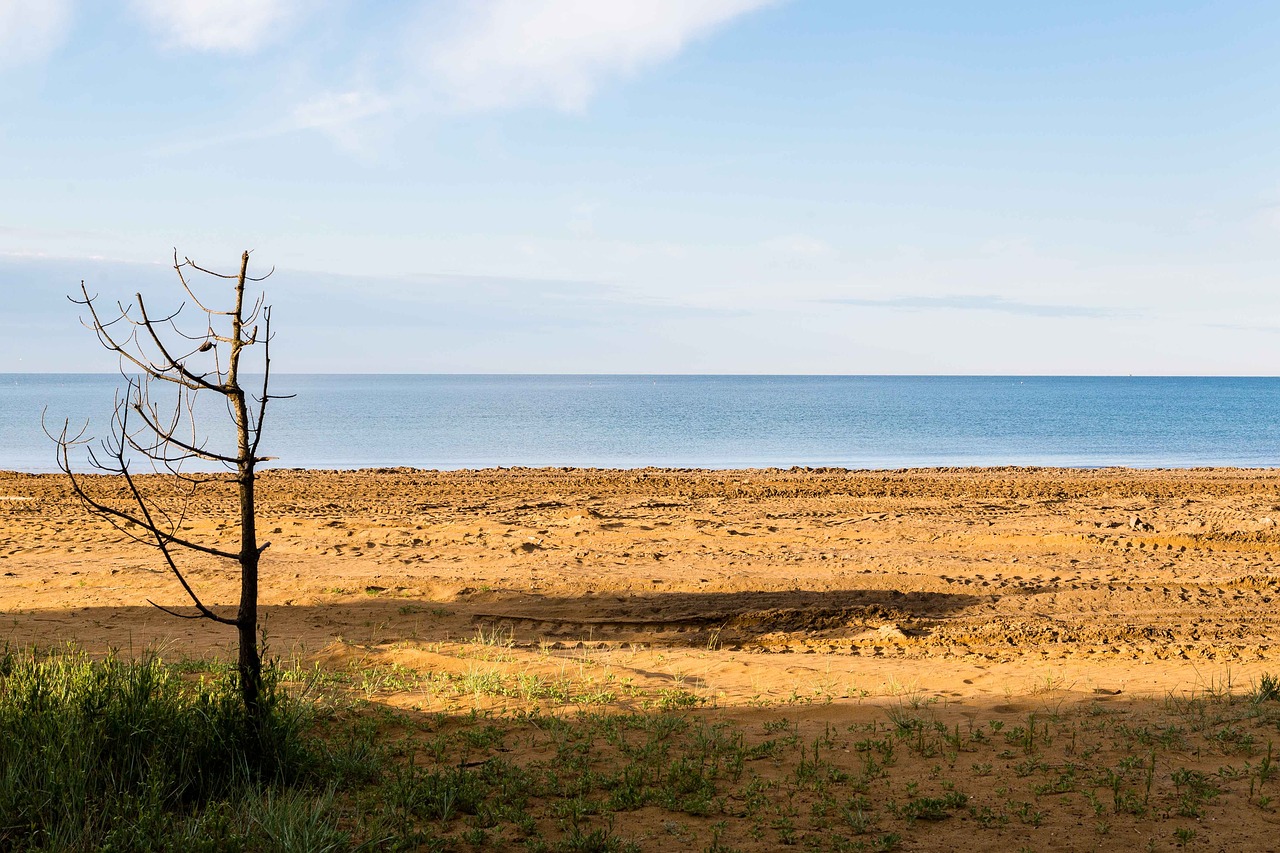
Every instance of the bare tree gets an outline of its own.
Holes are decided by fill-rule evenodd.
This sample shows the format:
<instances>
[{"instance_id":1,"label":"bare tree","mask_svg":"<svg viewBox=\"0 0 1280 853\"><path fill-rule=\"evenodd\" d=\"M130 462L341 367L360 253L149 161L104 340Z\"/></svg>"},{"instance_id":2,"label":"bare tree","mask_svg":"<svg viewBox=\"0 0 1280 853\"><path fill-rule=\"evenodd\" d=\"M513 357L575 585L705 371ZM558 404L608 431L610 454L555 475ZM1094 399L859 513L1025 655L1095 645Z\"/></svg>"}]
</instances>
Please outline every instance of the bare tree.
<instances>
[{"instance_id":1,"label":"bare tree","mask_svg":"<svg viewBox=\"0 0 1280 853\"><path fill-rule=\"evenodd\" d=\"M259 558L270 543L259 543L255 523L256 465L267 460L258 451L269 401L280 398L268 392L271 375L271 309L261 296L246 304L245 284L266 279L248 277L249 251L243 253L238 274L226 275L203 268L174 252L173 265L187 300L194 304L199 325L184 328L179 321L187 302L168 314L153 315L139 292L133 304L118 302L106 312L81 281L80 297L68 297L88 311L81 323L95 332L101 345L118 356L126 386L118 393L108 436L96 443L86 436L87 426L74 436L65 420L60 434L49 433L57 444L59 468L69 476L74 494L94 513L134 540L155 548L190 600L195 612L180 612L148 601L157 608L179 618L207 620L235 628L238 635L238 675L241 694L251 725L261 713L262 663L258 639ZM239 497L239 541L236 549L194 540L183 531L183 523L201 489L227 480L231 474ZM197 554L237 562L241 581L239 607L232 617L206 605L184 574L184 560ZM216 311L201 301L190 281L194 272L234 283L234 308ZM112 497L72 468L72 451L84 445L88 463L96 472L115 475L124 486L125 498ZM261 372L260 392L247 394L242 381L243 356L252 347L260 357L252 362ZM138 478L137 465L166 477ZM223 406L208 407L208 396Z\"/></svg>"}]
</instances>

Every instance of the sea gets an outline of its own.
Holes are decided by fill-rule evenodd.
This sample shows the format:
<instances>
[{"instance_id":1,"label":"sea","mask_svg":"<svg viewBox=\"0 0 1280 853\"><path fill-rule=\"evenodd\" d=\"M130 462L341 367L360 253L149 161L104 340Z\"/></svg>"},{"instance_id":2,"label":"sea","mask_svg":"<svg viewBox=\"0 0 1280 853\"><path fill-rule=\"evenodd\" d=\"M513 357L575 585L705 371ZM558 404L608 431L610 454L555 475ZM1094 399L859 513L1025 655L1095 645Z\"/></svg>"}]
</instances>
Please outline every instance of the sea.
<instances>
[{"instance_id":1,"label":"sea","mask_svg":"<svg viewBox=\"0 0 1280 853\"><path fill-rule=\"evenodd\" d=\"M272 393L294 395L269 404L260 452L277 458L270 465L289 468L344 469L405 466L426 469L566 466L608 468L666 467L697 468L828 467L874 469L945 466L1195 467L1204 466L1274 467L1280 464L1280 378L1248 377L522 375L287 375L273 376ZM115 395L124 383L119 375L0 374L0 469L33 472L57 471L54 445L44 430L88 426L87 436L106 435ZM226 411L204 408L199 415L214 441L226 440Z\"/></svg>"}]
</instances>

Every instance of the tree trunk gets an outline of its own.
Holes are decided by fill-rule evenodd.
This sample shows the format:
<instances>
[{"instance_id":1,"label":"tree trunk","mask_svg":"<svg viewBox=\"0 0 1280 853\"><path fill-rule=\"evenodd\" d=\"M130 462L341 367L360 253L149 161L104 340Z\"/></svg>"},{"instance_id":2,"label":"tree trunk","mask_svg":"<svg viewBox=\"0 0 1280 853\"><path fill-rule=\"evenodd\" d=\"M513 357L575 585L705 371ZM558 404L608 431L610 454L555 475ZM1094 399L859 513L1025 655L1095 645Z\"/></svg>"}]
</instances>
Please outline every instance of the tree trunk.
<instances>
[{"instance_id":1,"label":"tree trunk","mask_svg":"<svg viewBox=\"0 0 1280 853\"><path fill-rule=\"evenodd\" d=\"M260 716L261 660L257 634L257 620L259 553L256 541L254 510L254 475L251 462L246 473L242 473L239 486L241 509L242 539L240 555L241 577L241 597L236 621L239 643L238 670L243 701L250 720L255 722Z\"/></svg>"},{"instance_id":2,"label":"tree trunk","mask_svg":"<svg viewBox=\"0 0 1280 853\"><path fill-rule=\"evenodd\" d=\"M257 543L255 517L255 462L246 397L238 379L239 357L243 345L243 298L249 255L247 251L242 254L242 263L237 280L235 309L232 315L232 347L228 366L227 386L237 430L241 541L239 555L241 574L241 596L236 620L239 644L238 669L243 702L250 722L256 732L260 717L261 657L257 642L257 611L260 550Z\"/></svg>"}]
</instances>

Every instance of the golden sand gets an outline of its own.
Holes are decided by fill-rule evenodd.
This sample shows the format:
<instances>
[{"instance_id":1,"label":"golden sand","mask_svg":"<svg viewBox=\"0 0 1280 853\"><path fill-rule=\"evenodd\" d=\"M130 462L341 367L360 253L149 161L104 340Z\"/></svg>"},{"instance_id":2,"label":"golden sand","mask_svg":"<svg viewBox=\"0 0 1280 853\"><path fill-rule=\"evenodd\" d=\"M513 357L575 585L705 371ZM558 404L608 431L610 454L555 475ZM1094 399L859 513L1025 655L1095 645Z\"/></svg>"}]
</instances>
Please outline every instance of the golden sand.
<instances>
[{"instance_id":1,"label":"golden sand","mask_svg":"<svg viewBox=\"0 0 1280 853\"><path fill-rule=\"evenodd\" d=\"M260 482L260 533L271 543L263 562L262 613L274 652L307 657L353 646L408 664L445 665L448 644L496 631L520 648L589 648L641 682L680 677L730 706L814 692L838 699L923 692L964 704L1059 689L1090 695L1160 695L1277 669L1274 623L1280 614L1280 473L1246 470L1169 471L1026 469L961 469L890 472L517 469L455 472L267 472ZM6 640L23 645L76 641L91 649L161 647L193 656L228 647L234 637L214 624L173 619L145 602L181 608L189 602L152 552L81 510L60 476L0 474L0 602ZM188 509L188 535L211 543L233 533L234 493L222 487ZM231 607L238 589L234 567L198 558L185 564L207 603ZM93 485L110 494L118 485L104 478Z\"/></svg>"}]
</instances>

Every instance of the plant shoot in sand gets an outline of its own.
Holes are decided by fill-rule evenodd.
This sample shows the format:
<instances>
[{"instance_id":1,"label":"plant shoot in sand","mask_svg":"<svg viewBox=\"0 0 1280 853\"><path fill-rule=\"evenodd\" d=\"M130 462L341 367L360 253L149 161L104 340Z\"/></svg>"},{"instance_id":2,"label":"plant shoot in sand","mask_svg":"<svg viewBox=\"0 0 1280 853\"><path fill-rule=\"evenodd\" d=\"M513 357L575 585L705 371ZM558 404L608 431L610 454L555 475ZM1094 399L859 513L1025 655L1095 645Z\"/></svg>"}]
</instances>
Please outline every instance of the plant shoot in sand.
<instances>
[{"instance_id":1,"label":"plant shoot in sand","mask_svg":"<svg viewBox=\"0 0 1280 853\"><path fill-rule=\"evenodd\" d=\"M107 312L81 281L81 295L69 299L89 312L82 322L95 332L102 346L118 355L126 386L118 393L108 436L96 444L86 435L87 427L73 436L66 421L55 439L59 466L69 477L74 494L93 512L136 541L156 548L190 600L195 612L185 614L149 601L157 608L180 618L204 619L235 628L239 636L238 673L240 693L252 725L261 713L262 667L257 625L259 561L269 542L259 544L255 524L256 465L269 459L258 452L268 403L279 396L269 394L270 371L271 311L261 296L246 304L245 284L266 279L248 277L249 251L242 255L238 274L228 275L204 269L185 257L181 262L174 251L174 267L183 291L199 313L199 326L179 324L186 302L170 313L153 314L139 292L132 304L118 303ZM188 509L204 489L226 481L230 472L239 497L239 543L235 549L193 540L182 526ZM197 554L238 563L241 583L239 607L233 617L206 606L184 573L183 560ZM234 301L231 310L214 310L199 298L189 279L195 273L234 283ZM105 484L74 473L72 451L86 445L88 464L97 472L113 475L126 492L123 501L107 496ZM249 350L261 377L260 391L246 392L243 380ZM138 478L138 467L162 476Z\"/></svg>"}]
</instances>

